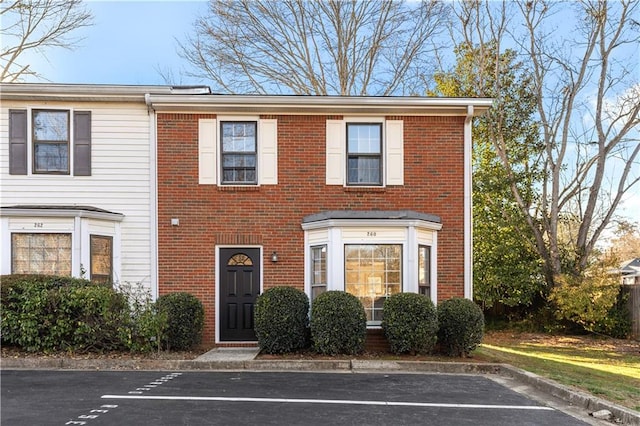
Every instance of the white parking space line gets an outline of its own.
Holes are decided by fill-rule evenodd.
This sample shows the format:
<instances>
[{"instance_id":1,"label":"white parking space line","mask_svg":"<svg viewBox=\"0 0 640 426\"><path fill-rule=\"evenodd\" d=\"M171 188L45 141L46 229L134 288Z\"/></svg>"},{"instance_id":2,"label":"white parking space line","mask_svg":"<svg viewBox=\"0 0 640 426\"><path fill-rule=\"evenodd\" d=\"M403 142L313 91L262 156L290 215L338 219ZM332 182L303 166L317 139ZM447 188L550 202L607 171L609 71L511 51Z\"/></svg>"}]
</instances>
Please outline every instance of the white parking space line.
<instances>
[{"instance_id":1,"label":"white parking space line","mask_svg":"<svg viewBox=\"0 0 640 426\"><path fill-rule=\"evenodd\" d=\"M302 399L280 398L256 398L234 397L214 397L180 396L120 395L101 395L102 399L154 400L191 401L241 402L283 403L329 404L358 405L389 406L422 407L455 408L486 409L525 410L532 410L553 411L553 408L542 406L510 405L470 404L430 403L415 402L385 401L347 400Z\"/></svg>"}]
</instances>

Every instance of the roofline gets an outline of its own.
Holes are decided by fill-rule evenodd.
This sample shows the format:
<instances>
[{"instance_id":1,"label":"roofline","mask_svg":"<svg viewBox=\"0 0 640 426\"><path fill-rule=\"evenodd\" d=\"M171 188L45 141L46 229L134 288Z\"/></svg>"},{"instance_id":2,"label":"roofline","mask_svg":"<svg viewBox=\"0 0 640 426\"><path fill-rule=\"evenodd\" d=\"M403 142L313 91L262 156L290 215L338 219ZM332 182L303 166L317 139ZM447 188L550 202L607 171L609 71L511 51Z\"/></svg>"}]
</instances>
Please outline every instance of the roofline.
<instances>
[{"instance_id":1,"label":"roofline","mask_svg":"<svg viewBox=\"0 0 640 426\"><path fill-rule=\"evenodd\" d=\"M345 115L383 114L388 115L436 115L469 116L469 107L473 107L473 116L481 115L492 106L492 98L455 98L399 96L318 96L296 95L236 95L212 94L208 86L131 85L75 84L41 83L0 83L0 100L47 101L79 101L144 102L156 111L167 112L214 112L254 114L322 114Z\"/></svg>"},{"instance_id":2,"label":"roofline","mask_svg":"<svg viewBox=\"0 0 640 426\"><path fill-rule=\"evenodd\" d=\"M425 115L441 115L468 116L468 107L472 105L475 116L481 115L491 107L493 100L488 98L447 98L425 97L362 97L346 96L242 95L174 95L151 94L147 96L147 104L158 112L211 112L223 111L227 113L257 113L272 114L276 113L297 114L325 114L342 115L346 114Z\"/></svg>"},{"instance_id":3,"label":"roofline","mask_svg":"<svg viewBox=\"0 0 640 426\"><path fill-rule=\"evenodd\" d=\"M210 93L209 86L181 86L159 85L118 85L74 84L42 83L0 83L0 100L53 101L100 101L133 102L145 103L145 95L152 93L169 95L174 94L187 94Z\"/></svg>"},{"instance_id":4,"label":"roofline","mask_svg":"<svg viewBox=\"0 0 640 426\"><path fill-rule=\"evenodd\" d=\"M48 208L45 206L41 207L17 206L12 206L4 207L0 207L0 217L22 217L26 216L45 217L63 217L65 218L74 217L98 219L120 222L124 219L124 214L106 211L95 211L86 209L81 207L77 208L52 207Z\"/></svg>"}]
</instances>

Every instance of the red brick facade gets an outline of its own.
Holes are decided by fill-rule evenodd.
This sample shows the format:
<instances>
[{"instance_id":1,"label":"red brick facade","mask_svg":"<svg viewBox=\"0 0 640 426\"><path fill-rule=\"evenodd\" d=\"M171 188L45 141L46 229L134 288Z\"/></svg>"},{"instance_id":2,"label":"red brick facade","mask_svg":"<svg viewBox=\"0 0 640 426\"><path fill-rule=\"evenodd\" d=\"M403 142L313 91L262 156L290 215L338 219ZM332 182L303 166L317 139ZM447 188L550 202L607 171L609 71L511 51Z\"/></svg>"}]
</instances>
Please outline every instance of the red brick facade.
<instances>
[{"instance_id":1,"label":"red brick facade","mask_svg":"<svg viewBox=\"0 0 640 426\"><path fill-rule=\"evenodd\" d=\"M281 285L289 285L304 289L304 232L300 225L304 216L328 210L410 210L437 215L442 219L442 228L438 233L437 291L439 300L464 296L464 120L465 116L389 116L385 118L404 121L404 185L375 188L350 188L337 185L326 185L325 120L343 118L335 115L260 115L261 118L277 119L278 184L245 187L198 184L198 120L202 118L217 118L215 114L159 112L157 116L158 248L158 275L159 295L182 290L194 294L204 303L206 313L204 343L214 343L215 329L215 245L250 245L263 247L262 269L264 288ZM279 261L273 264L269 258L274 250L278 253ZM171 226L171 218L179 218L179 226Z\"/></svg>"}]
</instances>

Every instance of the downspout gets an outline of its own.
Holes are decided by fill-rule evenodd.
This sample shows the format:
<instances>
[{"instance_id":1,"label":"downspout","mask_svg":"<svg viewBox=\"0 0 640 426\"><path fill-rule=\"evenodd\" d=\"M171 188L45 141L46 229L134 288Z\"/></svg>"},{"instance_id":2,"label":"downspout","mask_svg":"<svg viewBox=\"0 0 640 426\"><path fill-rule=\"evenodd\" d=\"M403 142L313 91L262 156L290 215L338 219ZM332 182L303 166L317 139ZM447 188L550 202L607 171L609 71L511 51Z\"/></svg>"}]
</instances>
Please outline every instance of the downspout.
<instances>
[{"instance_id":1,"label":"downspout","mask_svg":"<svg viewBox=\"0 0 640 426\"><path fill-rule=\"evenodd\" d=\"M157 136L156 131L157 127L156 114L151 102L149 93L145 93L145 102L148 108L149 122L149 182L150 196L149 200L150 236L150 287L152 300L156 300L159 295L158 272L158 231L157 180Z\"/></svg>"},{"instance_id":2,"label":"downspout","mask_svg":"<svg viewBox=\"0 0 640 426\"><path fill-rule=\"evenodd\" d=\"M474 113L474 105L467 105L467 114L464 123L464 236L464 297L471 300L473 299L473 248L472 244L473 240L472 229L472 121Z\"/></svg>"}]
</instances>

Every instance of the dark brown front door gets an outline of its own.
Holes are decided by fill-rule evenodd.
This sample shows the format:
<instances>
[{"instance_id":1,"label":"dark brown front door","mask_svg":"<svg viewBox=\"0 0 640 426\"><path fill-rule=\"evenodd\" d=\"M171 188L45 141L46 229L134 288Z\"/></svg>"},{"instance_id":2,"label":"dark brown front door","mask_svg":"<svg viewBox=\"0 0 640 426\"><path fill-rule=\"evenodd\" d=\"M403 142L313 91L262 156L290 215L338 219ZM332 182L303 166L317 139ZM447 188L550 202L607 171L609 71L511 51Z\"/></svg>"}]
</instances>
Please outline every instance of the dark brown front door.
<instances>
[{"instance_id":1,"label":"dark brown front door","mask_svg":"<svg viewBox=\"0 0 640 426\"><path fill-rule=\"evenodd\" d=\"M254 303L260 291L260 248L222 248L220 252L220 308L219 316L220 326L220 341L255 341L254 322Z\"/></svg>"}]
</instances>

